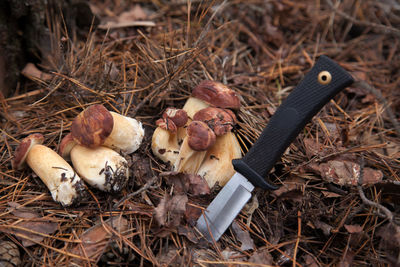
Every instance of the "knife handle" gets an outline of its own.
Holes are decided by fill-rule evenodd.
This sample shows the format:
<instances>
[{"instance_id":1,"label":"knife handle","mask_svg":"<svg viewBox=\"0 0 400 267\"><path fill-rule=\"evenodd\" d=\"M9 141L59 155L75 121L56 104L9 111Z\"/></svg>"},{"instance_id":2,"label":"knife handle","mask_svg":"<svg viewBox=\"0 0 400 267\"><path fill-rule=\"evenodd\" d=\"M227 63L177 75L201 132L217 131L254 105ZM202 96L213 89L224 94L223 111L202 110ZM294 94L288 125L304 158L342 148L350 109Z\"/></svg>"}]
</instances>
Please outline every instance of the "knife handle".
<instances>
[{"instance_id":1,"label":"knife handle","mask_svg":"<svg viewBox=\"0 0 400 267\"><path fill-rule=\"evenodd\" d=\"M332 98L343 89L348 86L354 81L350 74L332 60L325 56L321 56L310 71L307 73L303 79L276 111L263 131L258 139L242 159L234 159L232 162L235 170L244 176L255 186L265 189L277 189L278 187L270 184L264 179L276 162L298 134L318 111Z\"/></svg>"}]
</instances>

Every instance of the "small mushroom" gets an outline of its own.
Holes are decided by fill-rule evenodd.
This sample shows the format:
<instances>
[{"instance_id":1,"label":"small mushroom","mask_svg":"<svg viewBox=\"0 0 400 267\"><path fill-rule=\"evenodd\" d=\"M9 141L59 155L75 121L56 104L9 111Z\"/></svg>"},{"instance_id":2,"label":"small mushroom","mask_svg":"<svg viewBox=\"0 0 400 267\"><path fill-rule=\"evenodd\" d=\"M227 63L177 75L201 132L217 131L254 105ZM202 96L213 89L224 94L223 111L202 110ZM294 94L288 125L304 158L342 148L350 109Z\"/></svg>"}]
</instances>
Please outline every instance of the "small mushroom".
<instances>
[{"instance_id":1,"label":"small mushroom","mask_svg":"<svg viewBox=\"0 0 400 267\"><path fill-rule=\"evenodd\" d=\"M155 155L164 162L174 164L177 160L180 148L180 143L182 143L183 138L186 134L186 129L182 128L188 122L188 117L186 111L181 109L171 108L167 108L164 112L161 119L157 120L156 123L158 127L155 130L152 137L152 143L151 147L154 155Z\"/></svg>"},{"instance_id":2,"label":"small mushroom","mask_svg":"<svg viewBox=\"0 0 400 267\"><path fill-rule=\"evenodd\" d=\"M185 137L181 146L177 160L174 165L175 171L189 173L196 173L200 167L207 152L207 148L208 149L215 144L216 138L215 134L209 126L205 123L200 121L192 121L187 128L187 136Z\"/></svg>"},{"instance_id":3,"label":"small mushroom","mask_svg":"<svg viewBox=\"0 0 400 267\"><path fill-rule=\"evenodd\" d=\"M221 83L208 80L204 80L193 89L191 97L189 97L185 104L183 108L187 113L189 117L193 119L194 114L200 110L209 106L212 106L221 108L240 109L240 101L238 97L234 91L225 85Z\"/></svg>"},{"instance_id":4,"label":"small mushroom","mask_svg":"<svg viewBox=\"0 0 400 267\"><path fill-rule=\"evenodd\" d=\"M110 192L117 192L121 191L128 181L129 177L129 170L127 160L115 151L107 147L101 146L90 148L77 144L70 133L63 138L60 144L59 152L65 159L69 156L75 169L85 182L94 187L103 191Z\"/></svg>"},{"instance_id":5,"label":"small mushroom","mask_svg":"<svg viewBox=\"0 0 400 267\"><path fill-rule=\"evenodd\" d=\"M194 120L201 121L205 122L214 132L218 136L222 135L232 130L233 126L236 122L236 116L231 110L212 107L208 107L201 110L196 113L193 118Z\"/></svg>"},{"instance_id":6,"label":"small mushroom","mask_svg":"<svg viewBox=\"0 0 400 267\"><path fill-rule=\"evenodd\" d=\"M25 161L48 188L54 200L64 206L69 206L80 201L84 194L84 185L80 178L66 161L54 151L43 145L44 137L40 134L32 134L22 140L15 152L15 156L12 162L13 168L18 170L23 168Z\"/></svg>"},{"instance_id":7,"label":"small mushroom","mask_svg":"<svg viewBox=\"0 0 400 267\"><path fill-rule=\"evenodd\" d=\"M144 130L141 123L134 119L129 117L123 116L117 113L108 111L103 105L96 104L89 107L84 110L76 117L71 126L71 132L73 139L79 144L91 148L102 145L111 148L120 153L132 153L138 149L144 137Z\"/></svg>"},{"instance_id":8,"label":"small mushroom","mask_svg":"<svg viewBox=\"0 0 400 267\"><path fill-rule=\"evenodd\" d=\"M207 152L204 156L200 166L195 173L203 177L207 182L211 189L216 183L223 186L235 172L231 163L232 159L241 157L241 149L236 137L231 131L236 121L236 117L233 112L227 109L223 109L214 107L208 107L199 111L194 115L193 119L207 124L213 131L217 137L216 138L215 144L208 148Z\"/></svg>"}]
</instances>

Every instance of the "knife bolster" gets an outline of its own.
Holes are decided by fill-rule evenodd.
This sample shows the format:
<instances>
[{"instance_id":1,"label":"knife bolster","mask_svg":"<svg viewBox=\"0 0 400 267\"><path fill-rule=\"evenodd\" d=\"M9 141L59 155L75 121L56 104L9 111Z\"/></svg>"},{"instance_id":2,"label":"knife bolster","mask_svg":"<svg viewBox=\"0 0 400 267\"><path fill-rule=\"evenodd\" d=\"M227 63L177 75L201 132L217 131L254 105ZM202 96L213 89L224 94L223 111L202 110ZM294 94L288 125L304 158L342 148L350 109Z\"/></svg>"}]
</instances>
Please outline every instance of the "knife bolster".
<instances>
[{"instance_id":1,"label":"knife bolster","mask_svg":"<svg viewBox=\"0 0 400 267\"><path fill-rule=\"evenodd\" d=\"M275 190L279 188L278 186L269 183L255 171L249 166L246 163L246 162L241 159L233 159L232 162L234 169L248 179L254 186L259 187L263 189Z\"/></svg>"}]
</instances>

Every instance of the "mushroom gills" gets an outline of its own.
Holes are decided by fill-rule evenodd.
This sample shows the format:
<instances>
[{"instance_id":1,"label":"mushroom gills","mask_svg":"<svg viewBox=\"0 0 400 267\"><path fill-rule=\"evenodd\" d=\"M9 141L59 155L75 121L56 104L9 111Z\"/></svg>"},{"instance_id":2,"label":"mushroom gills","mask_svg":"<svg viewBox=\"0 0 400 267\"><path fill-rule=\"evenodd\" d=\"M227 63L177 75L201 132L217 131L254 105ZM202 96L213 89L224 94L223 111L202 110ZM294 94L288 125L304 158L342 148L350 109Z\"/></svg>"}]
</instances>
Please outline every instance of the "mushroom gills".
<instances>
[{"instance_id":1,"label":"mushroom gills","mask_svg":"<svg viewBox=\"0 0 400 267\"><path fill-rule=\"evenodd\" d=\"M71 160L75 169L85 182L94 187L103 191L112 192L120 192L126 185L129 178L129 170L127 161L122 156L112 149L102 146L94 148L89 148L79 145L75 145L71 151Z\"/></svg>"},{"instance_id":2,"label":"mushroom gills","mask_svg":"<svg viewBox=\"0 0 400 267\"><path fill-rule=\"evenodd\" d=\"M69 206L79 201L84 194L84 186L82 181L78 175L74 171L72 167L60 156L56 152L45 146L41 145L34 145L31 149L26 158L27 163L31 168L41 179L48 188L49 189L54 200L60 203L64 206Z\"/></svg>"}]
</instances>

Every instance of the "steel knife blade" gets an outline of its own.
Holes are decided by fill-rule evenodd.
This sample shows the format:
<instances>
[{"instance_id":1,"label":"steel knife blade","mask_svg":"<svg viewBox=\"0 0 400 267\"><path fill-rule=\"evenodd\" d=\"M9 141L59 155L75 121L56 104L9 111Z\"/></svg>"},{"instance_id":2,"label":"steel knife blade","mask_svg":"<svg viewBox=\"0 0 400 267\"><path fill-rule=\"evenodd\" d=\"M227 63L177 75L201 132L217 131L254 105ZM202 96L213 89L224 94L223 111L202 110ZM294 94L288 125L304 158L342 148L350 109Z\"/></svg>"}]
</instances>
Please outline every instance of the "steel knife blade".
<instances>
[{"instance_id":1,"label":"steel knife blade","mask_svg":"<svg viewBox=\"0 0 400 267\"><path fill-rule=\"evenodd\" d=\"M218 240L236 217L250 198L255 187L273 190L279 188L264 180L276 162L298 134L318 111L339 92L354 82L352 76L336 63L326 56L322 55L298 85L278 108L257 140L243 158L231 161L236 172L214 199L197 221L196 227L205 237L210 242Z\"/></svg>"}]
</instances>

